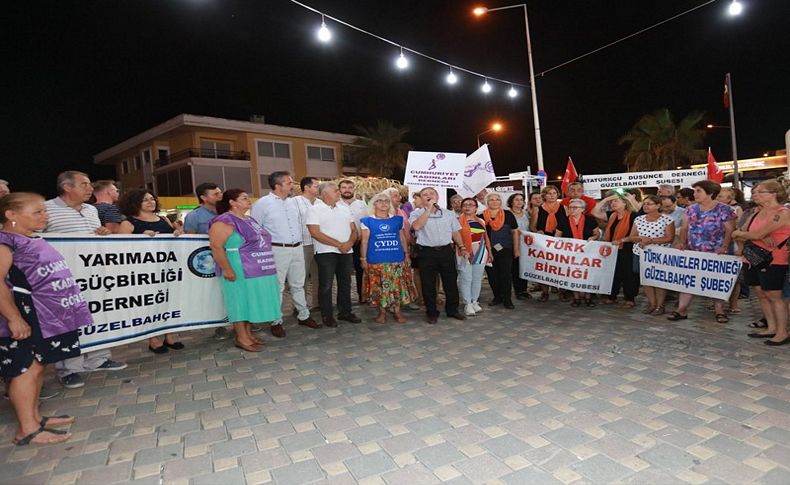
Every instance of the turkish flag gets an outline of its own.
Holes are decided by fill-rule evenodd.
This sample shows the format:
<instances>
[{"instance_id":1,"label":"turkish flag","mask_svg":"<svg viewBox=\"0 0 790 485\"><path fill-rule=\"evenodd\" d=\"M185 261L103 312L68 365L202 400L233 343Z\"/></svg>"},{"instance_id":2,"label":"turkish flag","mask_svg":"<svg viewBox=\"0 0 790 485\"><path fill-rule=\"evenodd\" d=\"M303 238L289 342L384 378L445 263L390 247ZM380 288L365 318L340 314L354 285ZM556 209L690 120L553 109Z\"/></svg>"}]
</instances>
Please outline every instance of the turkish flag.
<instances>
[{"instance_id":1,"label":"turkish flag","mask_svg":"<svg viewBox=\"0 0 790 485\"><path fill-rule=\"evenodd\" d=\"M720 183L724 180L725 175L723 171L719 168L716 161L709 147L707 162L707 178L715 182Z\"/></svg>"},{"instance_id":2,"label":"turkish flag","mask_svg":"<svg viewBox=\"0 0 790 485\"><path fill-rule=\"evenodd\" d=\"M564 175L562 179L561 186L562 193L567 196L567 190L569 185L573 182L577 180L578 174L573 163L571 158L569 156Z\"/></svg>"},{"instance_id":3,"label":"turkish flag","mask_svg":"<svg viewBox=\"0 0 790 485\"><path fill-rule=\"evenodd\" d=\"M730 105L729 94L729 89L728 84L726 78L725 79L724 89L723 96L723 104L726 110L727 109L728 109Z\"/></svg>"}]
</instances>

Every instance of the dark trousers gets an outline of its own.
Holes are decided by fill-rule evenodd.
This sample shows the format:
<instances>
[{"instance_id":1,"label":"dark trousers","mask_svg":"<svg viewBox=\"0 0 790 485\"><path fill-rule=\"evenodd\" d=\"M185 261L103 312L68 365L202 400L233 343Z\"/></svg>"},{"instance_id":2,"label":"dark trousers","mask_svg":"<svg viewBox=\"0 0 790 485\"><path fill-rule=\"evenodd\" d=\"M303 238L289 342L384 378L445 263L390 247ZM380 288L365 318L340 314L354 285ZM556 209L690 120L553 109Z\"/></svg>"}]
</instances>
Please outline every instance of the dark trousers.
<instances>
[{"instance_id":1,"label":"dark trousers","mask_svg":"<svg viewBox=\"0 0 790 485\"><path fill-rule=\"evenodd\" d=\"M361 265L361 243L357 242L353 247L353 265L355 277L356 288L358 297L358 301L362 302L362 283L363 279L364 271Z\"/></svg>"},{"instance_id":2,"label":"dark trousers","mask_svg":"<svg viewBox=\"0 0 790 485\"><path fill-rule=\"evenodd\" d=\"M351 298L350 294L351 288L352 254L320 253L315 255L315 260L317 264L319 273L319 304L322 317L333 317L332 291L333 281L337 280L337 299L338 317L344 317L351 314Z\"/></svg>"},{"instance_id":3,"label":"dark trousers","mask_svg":"<svg viewBox=\"0 0 790 485\"><path fill-rule=\"evenodd\" d=\"M493 261L491 267L487 266L485 268L488 280L495 300L505 303L512 303L512 280L513 276L512 269L514 261L513 249L509 248L504 248L499 251L493 250Z\"/></svg>"},{"instance_id":4,"label":"dark trousers","mask_svg":"<svg viewBox=\"0 0 790 485\"><path fill-rule=\"evenodd\" d=\"M517 295L522 294L526 294L528 289L528 281L520 277L520 271L519 258L514 258L512 264L512 280L514 293Z\"/></svg>"},{"instance_id":5,"label":"dark trousers","mask_svg":"<svg viewBox=\"0 0 790 485\"><path fill-rule=\"evenodd\" d=\"M445 311L448 316L458 314L459 296L457 282L457 273L455 256L452 245L436 247L419 246L419 266L423 297L426 308L426 314L431 318L439 315L436 305L436 277L440 275L445 294Z\"/></svg>"},{"instance_id":6,"label":"dark trousers","mask_svg":"<svg viewBox=\"0 0 790 485\"><path fill-rule=\"evenodd\" d=\"M615 299L622 288L625 301L634 301L639 291L640 281L639 274L633 271L633 254L630 246L626 246L618 251L617 259L612 286L612 290L609 299Z\"/></svg>"}]
</instances>

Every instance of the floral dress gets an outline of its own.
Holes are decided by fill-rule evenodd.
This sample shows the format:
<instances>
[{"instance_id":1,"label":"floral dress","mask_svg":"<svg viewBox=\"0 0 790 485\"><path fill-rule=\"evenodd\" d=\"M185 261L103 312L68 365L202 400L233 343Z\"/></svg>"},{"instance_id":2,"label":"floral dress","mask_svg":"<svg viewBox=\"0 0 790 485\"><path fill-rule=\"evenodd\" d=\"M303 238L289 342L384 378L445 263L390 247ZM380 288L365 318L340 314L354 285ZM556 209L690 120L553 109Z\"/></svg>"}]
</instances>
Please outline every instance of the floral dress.
<instances>
[{"instance_id":1,"label":"floral dress","mask_svg":"<svg viewBox=\"0 0 790 485\"><path fill-rule=\"evenodd\" d=\"M416 297L416 290L412 277L411 269L406 266L404 253L400 245L400 233L403 227L403 218L399 215L386 219L380 219L373 217L366 217L361 220L362 229L369 232L366 258L367 264L363 279L363 299L368 299L372 307L386 308L395 305L402 305L411 303Z\"/></svg>"}]
</instances>

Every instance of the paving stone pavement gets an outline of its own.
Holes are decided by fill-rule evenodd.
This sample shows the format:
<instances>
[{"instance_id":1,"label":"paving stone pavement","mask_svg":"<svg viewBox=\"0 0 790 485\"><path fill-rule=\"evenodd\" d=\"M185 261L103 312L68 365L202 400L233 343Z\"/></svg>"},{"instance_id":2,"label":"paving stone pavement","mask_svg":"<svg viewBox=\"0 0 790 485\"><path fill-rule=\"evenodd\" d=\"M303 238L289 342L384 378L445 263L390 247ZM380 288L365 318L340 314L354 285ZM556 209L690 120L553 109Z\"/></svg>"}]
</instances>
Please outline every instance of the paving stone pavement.
<instances>
[{"instance_id":1,"label":"paving stone pavement","mask_svg":"<svg viewBox=\"0 0 790 485\"><path fill-rule=\"evenodd\" d=\"M115 357L130 364L123 372L89 374L85 388L69 390L42 405L44 413L69 413L78 416L70 442L48 447L13 447L9 442L16 426L8 403L0 403L0 484L259 484L348 483L413 485L439 483L569 484L608 483L651 484L790 483L790 348L769 348L747 337L745 325L755 313L755 302L744 303L744 312L722 326L697 302L689 320L675 323L616 307L574 308L554 300L543 304L518 301L516 310L489 309L465 322L440 318L438 325L427 326L421 312L410 312L408 324L376 325L371 310L357 308L366 323L313 330L287 322L288 337L279 341L265 333L266 350L259 354L246 353L204 331L181 334L187 349L154 356L140 343L114 350Z\"/></svg>"}]
</instances>

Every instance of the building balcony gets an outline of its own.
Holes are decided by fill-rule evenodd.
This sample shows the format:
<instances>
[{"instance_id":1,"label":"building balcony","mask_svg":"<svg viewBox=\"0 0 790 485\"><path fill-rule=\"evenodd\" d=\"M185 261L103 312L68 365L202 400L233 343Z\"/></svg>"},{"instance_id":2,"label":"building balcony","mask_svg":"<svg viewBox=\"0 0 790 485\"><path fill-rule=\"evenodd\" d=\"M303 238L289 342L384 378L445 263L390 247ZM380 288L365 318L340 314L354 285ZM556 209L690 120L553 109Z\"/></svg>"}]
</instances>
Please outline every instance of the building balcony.
<instances>
[{"instance_id":1,"label":"building balcony","mask_svg":"<svg viewBox=\"0 0 790 485\"><path fill-rule=\"evenodd\" d=\"M166 158L161 158L154 161L155 168L159 168L175 162L191 158L199 158L221 160L235 160L250 161L250 153L246 151L234 151L217 149L203 148L190 148L169 154Z\"/></svg>"}]
</instances>

